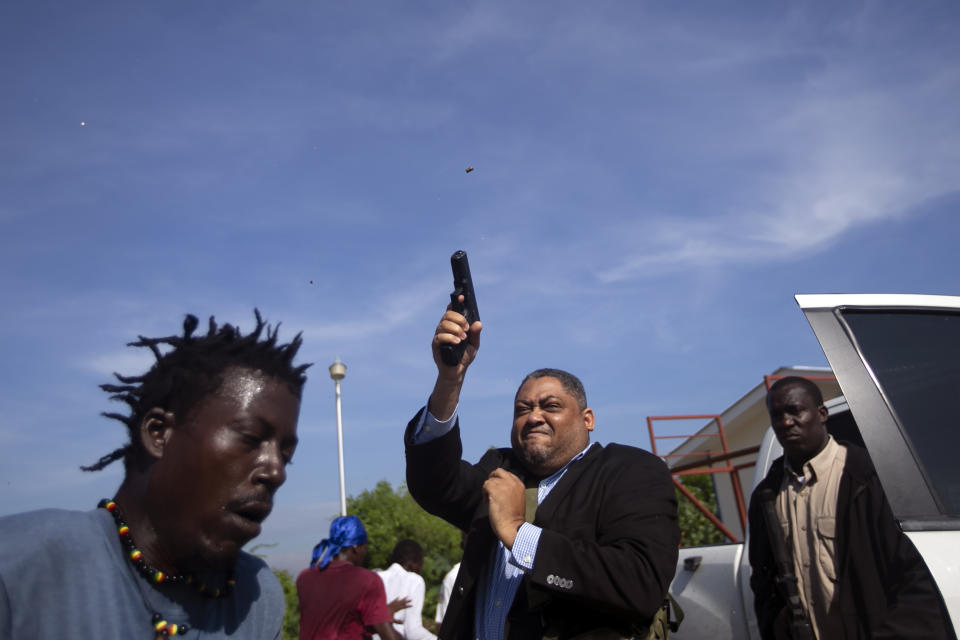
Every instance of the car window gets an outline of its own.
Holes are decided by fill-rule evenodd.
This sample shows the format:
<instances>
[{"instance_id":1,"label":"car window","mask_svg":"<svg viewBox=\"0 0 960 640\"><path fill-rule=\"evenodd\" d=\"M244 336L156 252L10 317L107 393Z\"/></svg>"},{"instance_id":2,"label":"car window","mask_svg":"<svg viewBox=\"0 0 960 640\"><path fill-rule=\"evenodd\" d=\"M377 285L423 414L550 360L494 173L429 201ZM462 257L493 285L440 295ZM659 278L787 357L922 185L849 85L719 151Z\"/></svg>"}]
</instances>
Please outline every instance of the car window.
<instances>
[{"instance_id":1,"label":"car window","mask_svg":"<svg viewBox=\"0 0 960 640\"><path fill-rule=\"evenodd\" d=\"M960 445L960 427L954 405L960 401L960 314L954 312L886 311L845 309L840 313L854 335L861 356L872 371L880 389L893 411L938 501L941 512L946 515L960 515L960 467L956 459Z\"/></svg>"},{"instance_id":2,"label":"car window","mask_svg":"<svg viewBox=\"0 0 960 640\"><path fill-rule=\"evenodd\" d=\"M859 429L853 416L849 410L830 414L827 424L827 430L835 439L841 442L855 445L861 448L866 448Z\"/></svg>"}]
</instances>

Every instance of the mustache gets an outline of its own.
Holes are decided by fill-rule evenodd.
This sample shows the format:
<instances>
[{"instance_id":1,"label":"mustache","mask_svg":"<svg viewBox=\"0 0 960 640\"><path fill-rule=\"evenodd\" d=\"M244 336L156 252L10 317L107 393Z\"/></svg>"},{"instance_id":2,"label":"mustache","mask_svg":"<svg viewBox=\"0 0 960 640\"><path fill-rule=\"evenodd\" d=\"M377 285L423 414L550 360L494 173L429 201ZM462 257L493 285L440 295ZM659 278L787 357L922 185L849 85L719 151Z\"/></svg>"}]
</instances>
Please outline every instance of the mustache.
<instances>
[{"instance_id":1,"label":"mustache","mask_svg":"<svg viewBox=\"0 0 960 640\"><path fill-rule=\"evenodd\" d=\"M244 497L233 500L228 503L226 508L231 511L239 511L254 508L272 510L273 505L272 494L268 491L264 490Z\"/></svg>"},{"instance_id":2,"label":"mustache","mask_svg":"<svg viewBox=\"0 0 960 640\"><path fill-rule=\"evenodd\" d=\"M531 433L535 432L542 433L546 433L550 435L554 433L552 428L546 423L532 425L523 427L520 433L521 439L526 438Z\"/></svg>"}]
</instances>

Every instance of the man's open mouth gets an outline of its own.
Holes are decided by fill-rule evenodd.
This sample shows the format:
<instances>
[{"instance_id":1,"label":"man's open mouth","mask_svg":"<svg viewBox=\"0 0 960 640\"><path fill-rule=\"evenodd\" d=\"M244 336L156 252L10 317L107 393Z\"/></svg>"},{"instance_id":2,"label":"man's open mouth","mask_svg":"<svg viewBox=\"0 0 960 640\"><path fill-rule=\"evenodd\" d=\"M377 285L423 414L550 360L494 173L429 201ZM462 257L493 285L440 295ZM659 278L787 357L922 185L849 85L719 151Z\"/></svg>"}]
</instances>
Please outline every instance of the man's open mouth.
<instances>
[{"instance_id":1,"label":"man's open mouth","mask_svg":"<svg viewBox=\"0 0 960 640\"><path fill-rule=\"evenodd\" d=\"M253 503L234 510L233 512L243 518L260 525L268 516L273 508L270 504L262 503Z\"/></svg>"}]
</instances>

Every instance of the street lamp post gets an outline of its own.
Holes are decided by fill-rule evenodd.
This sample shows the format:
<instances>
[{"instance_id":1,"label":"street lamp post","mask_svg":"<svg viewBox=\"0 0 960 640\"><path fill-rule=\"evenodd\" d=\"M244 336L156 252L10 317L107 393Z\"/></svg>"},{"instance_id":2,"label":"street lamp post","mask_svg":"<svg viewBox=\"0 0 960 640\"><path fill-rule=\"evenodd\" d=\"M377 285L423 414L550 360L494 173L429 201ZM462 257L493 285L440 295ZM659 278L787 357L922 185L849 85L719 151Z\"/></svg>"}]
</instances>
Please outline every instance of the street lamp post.
<instances>
[{"instance_id":1,"label":"street lamp post","mask_svg":"<svg viewBox=\"0 0 960 640\"><path fill-rule=\"evenodd\" d=\"M337 357L334 362L329 368L330 376L335 382L335 395L338 453L339 477L340 503L340 516L347 516L346 508L345 485L342 422L340 381L345 377L346 367Z\"/></svg>"}]
</instances>

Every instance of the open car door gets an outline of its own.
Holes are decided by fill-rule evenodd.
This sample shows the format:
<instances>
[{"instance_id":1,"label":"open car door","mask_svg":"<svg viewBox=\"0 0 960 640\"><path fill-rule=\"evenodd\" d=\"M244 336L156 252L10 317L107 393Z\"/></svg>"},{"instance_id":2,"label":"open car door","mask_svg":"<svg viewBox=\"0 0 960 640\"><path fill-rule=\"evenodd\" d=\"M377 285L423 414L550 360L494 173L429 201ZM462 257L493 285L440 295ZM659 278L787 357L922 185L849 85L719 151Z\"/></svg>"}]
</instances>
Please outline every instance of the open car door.
<instances>
[{"instance_id":1,"label":"open car door","mask_svg":"<svg viewBox=\"0 0 960 640\"><path fill-rule=\"evenodd\" d=\"M796 300L806 316L834 372L876 468L895 517L923 557L945 601L955 629L960 634L960 504L960 310L960 297L913 295L832 294L828 295L796 295Z\"/></svg>"}]
</instances>

